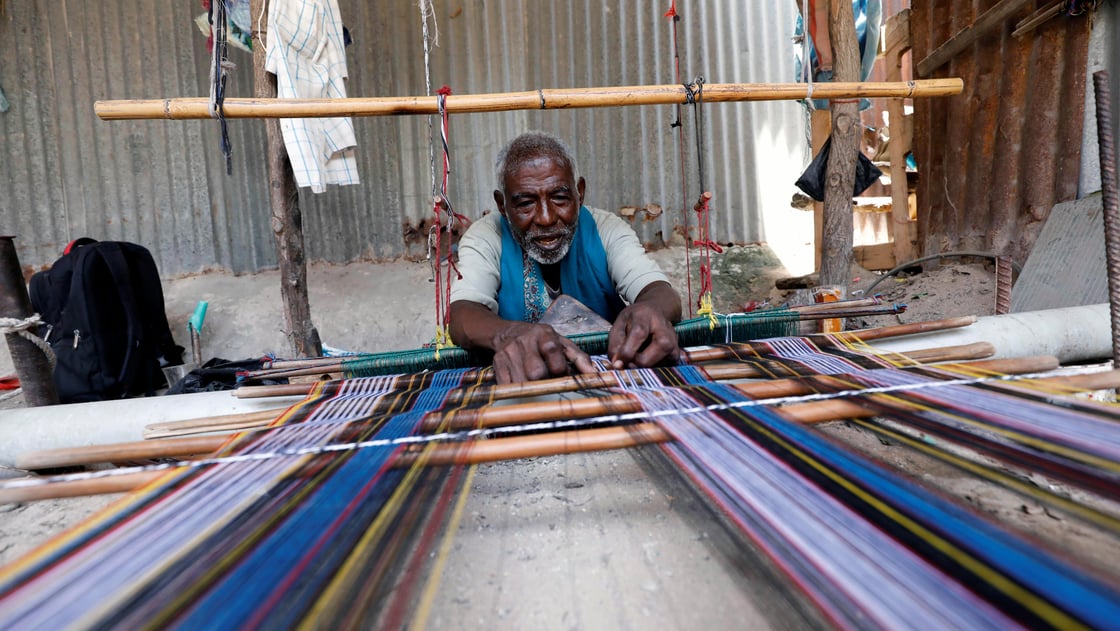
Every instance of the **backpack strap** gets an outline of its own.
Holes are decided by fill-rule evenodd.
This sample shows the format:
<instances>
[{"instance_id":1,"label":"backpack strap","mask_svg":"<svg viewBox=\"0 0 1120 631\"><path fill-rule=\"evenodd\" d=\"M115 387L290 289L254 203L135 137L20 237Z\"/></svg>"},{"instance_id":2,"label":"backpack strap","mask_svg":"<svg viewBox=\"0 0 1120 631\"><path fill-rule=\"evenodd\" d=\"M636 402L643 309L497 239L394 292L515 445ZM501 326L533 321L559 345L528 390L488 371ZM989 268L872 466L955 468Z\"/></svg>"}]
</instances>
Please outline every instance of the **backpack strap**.
<instances>
[{"instance_id":1,"label":"backpack strap","mask_svg":"<svg viewBox=\"0 0 1120 631\"><path fill-rule=\"evenodd\" d=\"M85 237L74 240L67 244L67 245L63 251L63 256L70 254L73 249L81 246L99 242L96 239Z\"/></svg>"},{"instance_id":2,"label":"backpack strap","mask_svg":"<svg viewBox=\"0 0 1120 631\"><path fill-rule=\"evenodd\" d=\"M143 328L144 338L151 351L170 365L177 365L182 363L183 348L175 343L167 319L161 281L151 252L145 247L131 243L121 243L128 257L135 290L141 294L137 304Z\"/></svg>"},{"instance_id":3,"label":"backpack strap","mask_svg":"<svg viewBox=\"0 0 1120 631\"><path fill-rule=\"evenodd\" d=\"M125 313L127 336L129 343L118 380L125 393L131 387L135 374L132 358L138 346L135 342L143 329L139 320L139 310L135 296L132 290L132 280L127 261L119 243L113 242L105 242L94 251L106 263L117 289Z\"/></svg>"}]
</instances>

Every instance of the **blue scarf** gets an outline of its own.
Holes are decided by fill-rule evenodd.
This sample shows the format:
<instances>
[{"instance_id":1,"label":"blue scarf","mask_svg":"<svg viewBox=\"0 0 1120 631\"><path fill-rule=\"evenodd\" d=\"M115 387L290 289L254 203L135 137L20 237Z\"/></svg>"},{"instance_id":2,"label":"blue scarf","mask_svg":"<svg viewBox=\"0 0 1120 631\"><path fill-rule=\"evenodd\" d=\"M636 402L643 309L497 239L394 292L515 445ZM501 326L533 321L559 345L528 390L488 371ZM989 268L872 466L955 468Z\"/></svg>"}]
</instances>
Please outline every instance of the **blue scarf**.
<instances>
[{"instance_id":1,"label":"blue scarf","mask_svg":"<svg viewBox=\"0 0 1120 631\"><path fill-rule=\"evenodd\" d=\"M586 207L581 207L572 244L568 253L560 262L561 291L579 301L611 323L624 306L609 275L606 254L593 217ZM543 316L550 303L539 264L527 256L513 235L507 219L503 215L501 219L502 233L502 249L500 263L500 281L497 299L499 308L498 315L506 320L536 322Z\"/></svg>"}]
</instances>

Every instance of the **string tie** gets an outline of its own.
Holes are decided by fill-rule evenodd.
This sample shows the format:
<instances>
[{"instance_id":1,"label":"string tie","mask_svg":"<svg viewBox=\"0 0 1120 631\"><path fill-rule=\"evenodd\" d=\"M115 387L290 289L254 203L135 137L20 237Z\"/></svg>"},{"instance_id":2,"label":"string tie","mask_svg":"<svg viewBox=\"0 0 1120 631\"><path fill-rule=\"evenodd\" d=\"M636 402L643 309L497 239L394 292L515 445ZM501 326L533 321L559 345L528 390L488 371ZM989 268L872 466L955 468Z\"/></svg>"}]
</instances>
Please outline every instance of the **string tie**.
<instances>
[{"instance_id":1,"label":"string tie","mask_svg":"<svg viewBox=\"0 0 1120 631\"><path fill-rule=\"evenodd\" d=\"M29 341L42 351L47 358L52 374L55 369L57 361L54 351L45 340L30 332L32 328L37 327L42 323L40 314L35 313L23 319L0 317L0 333L17 335Z\"/></svg>"},{"instance_id":2,"label":"string tie","mask_svg":"<svg viewBox=\"0 0 1120 631\"><path fill-rule=\"evenodd\" d=\"M685 83L682 85L686 92L685 99L685 104L692 105L696 105L696 94L693 90L692 85Z\"/></svg>"}]
</instances>

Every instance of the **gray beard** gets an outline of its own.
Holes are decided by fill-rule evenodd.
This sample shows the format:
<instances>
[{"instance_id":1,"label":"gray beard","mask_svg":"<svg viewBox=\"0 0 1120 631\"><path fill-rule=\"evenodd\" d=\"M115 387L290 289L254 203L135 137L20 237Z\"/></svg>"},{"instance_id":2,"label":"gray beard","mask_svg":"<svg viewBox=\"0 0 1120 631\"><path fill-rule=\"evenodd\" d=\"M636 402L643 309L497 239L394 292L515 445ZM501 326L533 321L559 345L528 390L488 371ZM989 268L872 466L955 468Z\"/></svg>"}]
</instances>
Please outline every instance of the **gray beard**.
<instances>
[{"instance_id":1,"label":"gray beard","mask_svg":"<svg viewBox=\"0 0 1120 631\"><path fill-rule=\"evenodd\" d=\"M549 231L531 229L523 232L514 226L511 221L509 225L513 235L529 258L543 265L551 265L559 262L567 255L574 240L575 225ZM543 251L532 239L545 235L559 235L562 241L560 248L553 252Z\"/></svg>"}]
</instances>

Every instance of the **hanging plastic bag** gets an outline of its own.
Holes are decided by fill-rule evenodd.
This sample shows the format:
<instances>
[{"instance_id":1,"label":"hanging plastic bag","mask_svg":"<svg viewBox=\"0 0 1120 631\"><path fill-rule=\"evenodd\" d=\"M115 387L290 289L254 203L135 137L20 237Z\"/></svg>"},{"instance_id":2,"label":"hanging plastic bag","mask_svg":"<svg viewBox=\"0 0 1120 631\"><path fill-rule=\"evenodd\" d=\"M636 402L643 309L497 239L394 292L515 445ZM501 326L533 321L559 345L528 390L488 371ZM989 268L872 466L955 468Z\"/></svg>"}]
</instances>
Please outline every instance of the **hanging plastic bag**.
<instances>
[{"instance_id":1,"label":"hanging plastic bag","mask_svg":"<svg viewBox=\"0 0 1120 631\"><path fill-rule=\"evenodd\" d=\"M831 141L831 135L803 173L796 182L796 186L813 199L823 203L826 178L827 163L830 151ZM882 171L877 167L861 152L858 152L858 157L854 187L853 197L858 195L864 191L882 175Z\"/></svg>"}]
</instances>

